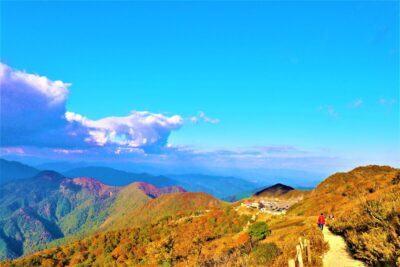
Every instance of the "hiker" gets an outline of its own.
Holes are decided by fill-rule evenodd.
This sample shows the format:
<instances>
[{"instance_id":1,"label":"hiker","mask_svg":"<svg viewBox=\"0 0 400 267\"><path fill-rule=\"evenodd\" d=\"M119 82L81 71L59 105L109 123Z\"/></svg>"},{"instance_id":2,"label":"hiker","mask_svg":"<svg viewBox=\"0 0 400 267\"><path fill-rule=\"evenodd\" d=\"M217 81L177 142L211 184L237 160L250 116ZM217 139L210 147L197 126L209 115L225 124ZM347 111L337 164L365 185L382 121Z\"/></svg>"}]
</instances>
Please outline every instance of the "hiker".
<instances>
[{"instance_id":1,"label":"hiker","mask_svg":"<svg viewBox=\"0 0 400 267\"><path fill-rule=\"evenodd\" d=\"M325 223L325 218L323 213L322 212L318 218L318 222L317 222L320 229L323 230Z\"/></svg>"}]
</instances>

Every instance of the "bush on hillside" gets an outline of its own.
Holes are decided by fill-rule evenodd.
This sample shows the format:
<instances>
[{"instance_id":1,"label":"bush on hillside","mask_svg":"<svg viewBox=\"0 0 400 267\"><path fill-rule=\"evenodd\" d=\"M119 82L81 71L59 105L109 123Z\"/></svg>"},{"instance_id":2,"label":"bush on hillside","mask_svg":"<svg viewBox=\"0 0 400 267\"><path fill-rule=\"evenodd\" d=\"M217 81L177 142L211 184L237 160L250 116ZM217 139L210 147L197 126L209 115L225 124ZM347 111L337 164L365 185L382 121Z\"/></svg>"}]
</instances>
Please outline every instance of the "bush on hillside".
<instances>
[{"instance_id":1,"label":"bush on hillside","mask_svg":"<svg viewBox=\"0 0 400 267\"><path fill-rule=\"evenodd\" d=\"M400 223L400 214L398 208L400 205L400 193L395 191L385 195L384 199L376 200L368 200L362 203L355 209L358 212L351 212L339 218L332 223L332 229L336 232L344 235L350 249L354 254L355 257L361 259L374 266L395 266L397 260L400 256L400 239L399 235Z\"/></svg>"},{"instance_id":2,"label":"bush on hillside","mask_svg":"<svg viewBox=\"0 0 400 267\"><path fill-rule=\"evenodd\" d=\"M251 253L251 258L256 264L263 265L268 264L273 262L275 258L279 256L282 252L281 251L275 243L265 243L263 244L259 244L255 247L254 248Z\"/></svg>"},{"instance_id":3,"label":"bush on hillside","mask_svg":"<svg viewBox=\"0 0 400 267\"><path fill-rule=\"evenodd\" d=\"M250 226L248 231L250 236L251 236L252 241L257 241L265 239L265 238L271 234L271 230L270 230L265 222L256 222Z\"/></svg>"},{"instance_id":4,"label":"bush on hillside","mask_svg":"<svg viewBox=\"0 0 400 267\"><path fill-rule=\"evenodd\" d=\"M400 173L399 173L392 179L391 183L394 185L396 185L400 183Z\"/></svg>"}]
</instances>

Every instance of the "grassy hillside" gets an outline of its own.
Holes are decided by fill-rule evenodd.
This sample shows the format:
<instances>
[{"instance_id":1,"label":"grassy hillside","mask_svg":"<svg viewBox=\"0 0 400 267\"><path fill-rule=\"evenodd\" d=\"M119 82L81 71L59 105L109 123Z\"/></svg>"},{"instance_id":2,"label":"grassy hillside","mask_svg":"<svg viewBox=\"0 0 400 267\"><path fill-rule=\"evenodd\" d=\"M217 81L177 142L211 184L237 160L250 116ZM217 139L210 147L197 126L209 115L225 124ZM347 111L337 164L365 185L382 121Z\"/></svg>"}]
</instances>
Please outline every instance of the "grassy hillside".
<instances>
[{"instance_id":1,"label":"grassy hillside","mask_svg":"<svg viewBox=\"0 0 400 267\"><path fill-rule=\"evenodd\" d=\"M125 215L113 220L113 223L108 227L111 229L120 229L139 225L157 220L161 218L170 217L172 216L176 218L187 214L204 212L206 210L218 207L222 207L225 204L207 193L198 193L182 192L180 193L174 193L162 195L145 203L137 209L125 214Z\"/></svg>"},{"instance_id":2,"label":"grassy hillside","mask_svg":"<svg viewBox=\"0 0 400 267\"><path fill-rule=\"evenodd\" d=\"M36 247L67 235L88 231L98 227L107 215L107 210L113 202L114 194L118 189L114 187L109 187L102 184L92 187L80 180L70 180L55 172L45 171L30 179L19 180L1 185L0 190L0 245L0 258L13 257L31 252Z\"/></svg>"},{"instance_id":3,"label":"grassy hillside","mask_svg":"<svg viewBox=\"0 0 400 267\"><path fill-rule=\"evenodd\" d=\"M44 171L30 179L18 180L4 184L0 186L0 259L17 257L54 244L61 244L75 238L81 238L86 235L109 227L126 218L131 218L127 216L153 198L169 192L181 192L183 188L175 187L157 188L152 185L143 183L136 183L123 187L108 186L92 178L81 177L70 179L58 173L50 171ZM156 207L153 214L157 214ZM126 224L131 223L129 219Z\"/></svg>"},{"instance_id":4,"label":"grassy hillside","mask_svg":"<svg viewBox=\"0 0 400 267\"><path fill-rule=\"evenodd\" d=\"M144 205L144 204L153 199L140 189L138 188L136 184L130 184L130 185L123 187L118 194L113 204L111 205L109 213L110 215L102 225L99 229L106 229L120 221L127 216L133 211Z\"/></svg>"},{"instance_id":5,"label":"grassy hillside","mask_svg":"<svg viewBox=\"0 0 400 267\"><path fill-rule=\"evenodd\" d=\"M391 182L400 170L385 166L367 166L358 168L346 173L337 173L329 177L321 183L305 197L303 201L292 207L291 212L302 215L316 215L323 211L326 214L332 214L338 216L342 213L348 210L352 210L356 204L364 202L368 199L380 197L388 188L394 186Z\"/></svg>"},{"instance_id":6,"label":"grassy hillside","mask_svg":"<svg viewBox=\"0 0 400 267\"><path fill-rule=\"evenodd\" d=\"M301 235L310 239L313 250L312 266L322 266L320 257L325 248L320 231L305 217L292 216L288 217L261 215L253 220L250 215L245 215L238 213L233 205L226 205L206 194L190 193L175 193L152 200L146 203L138 214L144 214L143 220L135 221L133 216L127 228L104 231L79 241L75 241L62 246L46 250L9 262L1 262L0 266L111 266L263 266L280 267L286 265L288 259L294 257L295 247ZM168 211L158 215L157 211Z\"/></svg>"},{"instance_id":7,"label":"grassy hillside","mask_svg":"<svg viewBox=\"0 0 400 267\"><path fill-rule=\"evenodd\" d=\"M239 261L242 256L242 251L248 253L249 239L240 240L237 234L242 230L248 219L246 216L238 216L230 210L214 209L202 216L194 217L189 216L176 220L166 217L152 223L148 223L139 228L133 228L100 233L89 238L66 245L41 252L16 260L11 263L7 262L0 263L0 266L63 266L67 265L82 266L134 266L138 265L149 266L192 266L197 263L202 266L219 264L225 262L235 263Z\"/></svg>"},{"instance_id":8,"label":"grassy hillside","mask_svg":"<svg viewBox=\"0 0 400 267\"><path fill-rule=\"evenodd\" d=\"M393 266L400 264L400 230L400 170L385 166L367 166L357 168L347 173L337 173L329 177L300 202L292 207L289 212L290 214L305 215L317 215L321 212L335 216L334 220L327 221L333 231L344 236L354 256L376 266Z\"/></svg>"}]
</instances>

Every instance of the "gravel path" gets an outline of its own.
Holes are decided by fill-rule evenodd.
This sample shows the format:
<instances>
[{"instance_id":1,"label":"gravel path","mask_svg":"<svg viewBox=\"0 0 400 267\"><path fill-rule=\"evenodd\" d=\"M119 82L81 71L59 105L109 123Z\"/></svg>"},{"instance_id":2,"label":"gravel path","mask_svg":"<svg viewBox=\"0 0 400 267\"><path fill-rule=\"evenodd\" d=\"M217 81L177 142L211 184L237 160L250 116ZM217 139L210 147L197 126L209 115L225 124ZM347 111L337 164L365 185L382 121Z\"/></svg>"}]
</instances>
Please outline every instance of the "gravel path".
<instances>
[{"instance_id":1,"label":"gravel path","mask_svg":"<svg viewBox=\"0 0 400 267\"><path fill-rule=\"evenodd\" d=\"M349 252L346 244L344 240L341 236L335 235L325 227L323 231L324 238L326 242L328 242L329 246L329 250L323 257L323 267L362 267L367 266L362 262L354 259Z\"/></svg>"}]
</instances>

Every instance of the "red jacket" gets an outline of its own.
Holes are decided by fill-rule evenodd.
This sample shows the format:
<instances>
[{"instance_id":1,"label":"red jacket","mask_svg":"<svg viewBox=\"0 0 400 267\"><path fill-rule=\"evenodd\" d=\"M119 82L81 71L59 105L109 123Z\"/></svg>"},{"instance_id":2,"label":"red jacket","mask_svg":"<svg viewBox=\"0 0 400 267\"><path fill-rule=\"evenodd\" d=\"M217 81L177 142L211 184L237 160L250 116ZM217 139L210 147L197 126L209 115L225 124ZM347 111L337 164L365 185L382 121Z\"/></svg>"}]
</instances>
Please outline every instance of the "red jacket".
<instances>
[{"instance_id":1,"label":"red jacket","mask_svg":"<svg viewBox=\"0 0 400 267\"><path fill-rule=\"evenodd\" d=\"M318 219L318 224L325 224L325 217L322 215L320 215Z\"/></svg>"}]
</instances>

